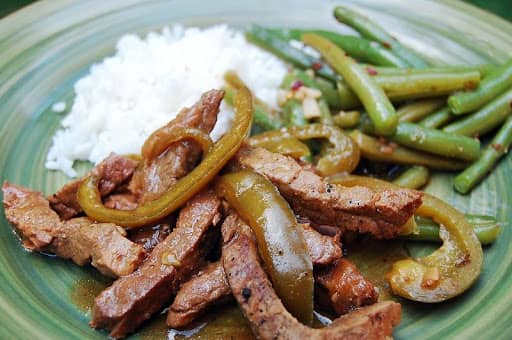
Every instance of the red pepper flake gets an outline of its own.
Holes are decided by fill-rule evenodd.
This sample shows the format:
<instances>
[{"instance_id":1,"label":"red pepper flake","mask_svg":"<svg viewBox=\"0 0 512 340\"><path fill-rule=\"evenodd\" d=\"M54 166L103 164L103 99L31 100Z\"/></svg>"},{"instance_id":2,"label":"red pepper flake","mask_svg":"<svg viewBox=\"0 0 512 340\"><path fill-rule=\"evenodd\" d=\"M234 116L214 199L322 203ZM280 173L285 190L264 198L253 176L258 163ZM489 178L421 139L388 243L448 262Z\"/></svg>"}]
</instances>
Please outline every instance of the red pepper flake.
<instances>
[{"instance_id":1,"label":"red pepper flake","mask_svg":"<svg viewBox=\"0 0 512 340\"><path fill-rule=\"evenodd\" d=\"M298 80L297 80L293 82L291 86L291 90L294 91L298 90L300 88L304 85L302 81Z\"/></svg>"},{"instance_id":2,"label":"red pepper flake","mask_svg":"<svg viewBox=\"0 0 512 340\"><path fill-rule=\"evenodd\" d=\"M464 83L463 86L465 90L469 91L473 90L477 88L477 83L473 81L468 81Z\"/></svg>"},{"instance_id":3,"label":"red pepper flake","mask_svg":"<svg viewBox=\"0 0 512 340\"><path fill-rule=\"evenodd\" d=\"M378 75L377 69L376 71L375 69L371 67L367 67L366 69L368 74L374 76Z\"/></svg>"},{"instance_id":4,"label":"red pepper flake","mask_svg":"<svg viewBox=\"0 0 512 340\"><path fill-rule=\"evenodd\" d=\"M324 65L320 62L315 62L312 64L312 68L315 72L316 71L320 70L323 66Z\"/></svg>"},{"instance_id":5,"label":"red pepper flake","mask_svg":"<svg viewBox=\"0 0 512 340\"><path fill-rule=\"evenodd\" d=\"M392 47L390 43L388 42L383 42L382 44L385 48L390 49L392 49Z\"/></svg>"},{"instance_id":6,"label":"red pepper flake","mask_svg":"<svg viewBox=\"0 0 512 340\"><path fill-rule=\"evenodd\" d=\"M491 146L497 151L499 152L500 150L501 152L502 146L503 148L502 144L497 143L493 143Z\"/></svg>"}]
</instances>

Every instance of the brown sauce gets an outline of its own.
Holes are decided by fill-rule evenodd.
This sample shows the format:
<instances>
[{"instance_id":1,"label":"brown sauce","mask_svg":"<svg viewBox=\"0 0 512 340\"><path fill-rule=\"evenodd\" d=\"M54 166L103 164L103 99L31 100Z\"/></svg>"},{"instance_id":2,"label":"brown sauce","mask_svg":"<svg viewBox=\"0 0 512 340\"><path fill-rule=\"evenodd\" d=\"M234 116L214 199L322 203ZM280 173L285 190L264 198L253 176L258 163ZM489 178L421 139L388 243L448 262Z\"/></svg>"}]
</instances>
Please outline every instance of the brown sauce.
<instances>
[{"instance_id":1,"label":"brown sauce","mask_svg":"<svg viewBox=\"0 0 512 340\"><path fill-rule=\"evenodd\" d=\"M369 238L362 238L364 239L354 241L347 245L347 258L354 262L359 270L363 273L365 277L379 289L379 301L386 300L395 299L393 294L386 279L386 275L391 269L392 265L395 261L409 257L409 253L403 241L389 240L377 240Z\"/></svg>"},{"instance_id":2,"label":"brown sauce","mask_svg":"<svg viewBox=\"0 0 512 340\"><path fill-rule=\"evenodd\" d=\"M102 291L112 283L107 278L98 278L94 277L89 277L80 279L76 281L70 292L70 299L82 312L86 313L90 313L92 309L94 302L94 298Z\"/></svg>"}]
</instances>

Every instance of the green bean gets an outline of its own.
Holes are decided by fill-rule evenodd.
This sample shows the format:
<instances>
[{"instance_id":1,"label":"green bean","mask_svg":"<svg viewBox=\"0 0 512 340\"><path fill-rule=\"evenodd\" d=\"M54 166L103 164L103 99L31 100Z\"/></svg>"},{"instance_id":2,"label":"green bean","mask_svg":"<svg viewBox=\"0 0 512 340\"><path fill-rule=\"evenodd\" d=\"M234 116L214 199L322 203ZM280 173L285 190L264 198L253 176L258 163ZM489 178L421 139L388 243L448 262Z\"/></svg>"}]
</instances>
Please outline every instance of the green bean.
<instances>
[{"instance_id":1,"label":"green bean","mask_svg":"<svg viewBox=\"0 0 512 340\"><path fill-rule=\"evenodd\" d=\"M480 110L465 117L443 128L444 131L449 133L470 136L481 136L500 125L509 115L512 111L512 87L510 89L484 106Z\"/></svg>"},{"instance_id":2,"label":"green bean","mask_svg":"<svg viewBox=\"0 0 512 340\"><path fill-rule=\"evenodd\" d=\"M451 96L448 100L448 104L455 115L462 114L477 110L512 86L512 59L509 59L506 63L484 78L478 87L474 91L457 93Z\"/></svg>"},{"instance_id":3,"label":"green bean","mask_svg":"<svg viewBox=\"0 0 512 340\"><path fill-rule=\"evenodd\" d=\"M500 129L489 145L486 147L479 160L474 163L460 174L454 179L454 189L460 193L466 194L489 173L502 156L507 153L512 141L512 117L509 117L505 123Z\"/></svg>"},{"instance_id":4,"label":"green bean","mask_svg":"<svg viewBox=\"0 0 512 340\"><path fill-rule=\"evenodd\" d=\"M407 104L401 107L397 112L400 121L404 121L415 122L431 114L444 105L445 101L444 99L439 99L436 98L432 99L425 99L415 102Z\"/></svg>"},{"instance_id":5,"label":"green bean","mask_svg":"<svg viewBox=\"0 0 512 340\"><path fill-rule=\"evenodd\" d=\"M339 113L333 116L333 120L334 124L335 125L341 128L352 128L358 125L358 124L360 120L360 115L359 111L340 111Z\"/></svg>"},{"instance_id":6,"label":"green bean","mask_svg":"<svg viewBox=\"0 0 512 340\"><path fill-rule=\"evenodd\" d=\"M476 86L479 83L480 75L478 71L452 72L441 73L443 72L427 73L420 70L405 74L377 74L373 78L391 100L395 102L409 99L444 96L458 90ZM355 108L361 105L353 90L342 80L337 81L337 88L341 103L341 108L346 110Z\"/></svg>"},{"instance_id":7,"label":"green bean","mask_svg":"<svg viewBox=\"0 0 512 340\"><path fill-rule=\"evenodd\" d=\"M501 228L493 216L483 215L477 215L465 214L465 217L473 228L477 237L482 245L487 245L493 243L500 234ZM414 233L400 236L400 238L410 240L432 242L441 242L439 235L439 224L428 218L419 216L415 217L417 228L417 233Z\"/></svg>"},{"instance_id":8,"label":"green bean","mask_svg":"<svg viewBox=\"0 0 512 340\"><path fill-rule=\"evenodd\" d=\"M331 31L312 29L271 29L269 30L279 35L286 40L296 40L300 41L303 34L310 33L317 34L328 39L342 49L346 51L349 55L358 60L371 63L376 65L402 67L408 66L409 64L394 54L389 50L383 47L379 44L370 40L360 37L349 35L342 35Z\"/></svg>"},{"instance_id":9,"label":"green bean","mask_svg":"<svg viewBox=\"0 0 512 340\"><path fill-rule=\"evenodd\" d=\"M451 111L447 106L443 107L443 108L419 121L418 124L425 127L430 128L438 128L448 123L454 119L455 117L451 112Z\"/></svg>"},{"instance_id":10,"label":"green bean","mask_svg":"<svg viewBox=\"0 0 512 340\"><path fill-rule=\"evenodd\" d=\"M326 65L319 60L305 53L299 49L292 47L287 41L282 39L277 35L265 29L258 26L252 26L245 34L247 39L251 42L258 45L295 66L304 69L314 69L317 74L332 81L336 81L337 77L334 71L327 65Z\"/></svg>"},{"instance_id":11,"label":"green bean","mask_svg":"<svg viewBox=\"0 0 512 340\"><path fill-rule=\"evenodd\" d=\"M307 124L307 121L305 117L302 105L300 101L296 99L290 99L284 104L283 109L283 113L285 120L287 126L302 126Z\"/></svg>"},{"instance_id":12,"label":"green bean","mask_svg":"<svg viewBox=\"0 0 512 340\"><path fill-rule=\"evenodd\" d=\"M397 178L393 182L393 184L412 189L417 189L422 187L428 182L429 178L429 170L424 166L413 166L406 170Z\"/></svg>"},{"instance_id":13,"label":"green bean","mask_svg":"<svg viewBox=\"0 0 512 340\"><path fill-rule=\"evenodd\" d=\"M334 125L334 123L332 115L328 105L325 99L321 98L318 102L320 109L320 122L325 125Z\"/></svg>"},{"instance_id":14,"label":"green bean","mask_svg":"<svg viewBox=\"0 0 512 340\"><path fill-rule=\"evenodd\" d=\"M347 82L355 92L360 99L373 122L378 133L382 135L389 135L394 133L398 120L396 112L393 106L382 90L368 74L351 58L345 55L344 51L325 38L314 34L305 34L301 37L305 43L318 50L327 61Z\"/></svg>"},{"instance_id":15,"label":"green bean","mask_svg":"<svg viewBox=\"0 0 512 340\"><path fill-rule=\"evenodd\" d=\"M334 15L337 20L348 25L356 30L365 38L379 42L385 47L391 49L393 53L408 62L412 66L416 68L424 68L429 65L419 56L414 52L404 46L388 33L379 25L368 18L346 7L339 6L334 9Z\"/></svg>"},{"instance_id":16,"label":"green bean","mask_svg":"<svg viewBox=\"0 0 512 340\"><path fill-rule=\"evenodd\" d=\"M377 139L364 134L358 130L354 130L350 134L359 147L362 157L372 161L395 164L412 165L422 165L432 169L453 171L463 169L467 167L467 163L442 157L396 145L383 144Z\"/></svg>"},{"instance_id":17,"label":"green bean","mask_svg":"<svg viewBox=\"0 0 512 340\"><path fill-rule=\"evenodd\" d=\"M255 100L254 107L253 118L253 122L263 130L265 131L270 130L275 130L280 129L283 125L279 118L270 113ZM233 106L233 101L234 95L236 91L231 85L226 85L224 88L225 94L224 98L229 105Z\"/></svg>"},{"instance_id":18,"label":"green bean","mask_svg":"<svg viewBox=\"0 0 512 340\"><path fill-rule=\"evenodd\" d=\"M494 71L496 68L493 64L482 64L471 66L437 66L419 69L411 68L383 67L382 66L368 65L367 63L366 67L369 73L384 75L404 75L413 74L436 73L459 73L474 72L476 71L480 73L481 77L483 77Z\"/></svg>"},{"instance_id":19,"label":"green bean","mask_svg":"<svg viewBox=\"0 0 512 340\"><path fill-rule=\"evenodd\" d=\"M396 132L387 138L397 143L415 149L446 157L469 161L475 161L480 155L480 142L473 138L448 133L439 130L426 128L417 124L406 122L400 122L397 127ZM370 120L366 119L363 124L363 131L372 134L379 134Z\"/></svg>"},{"instance_id":20,"label":"green bean","mask_svg":"<svg viewBox=\"0 0 512 340\"><path fill-rule=\"evenodd\" d=\"M339 109L341 106L340 98L337 91L331 83L321 78L314 78L309 76L306 72L299 70L294 70L286 75L282 83L281 87L285 89L290 90L296 81L300 81L306 86L312 88L318 89L322 93L322 97L327 101L329 105L335 109Z\"/></svg>"}]
</instances>

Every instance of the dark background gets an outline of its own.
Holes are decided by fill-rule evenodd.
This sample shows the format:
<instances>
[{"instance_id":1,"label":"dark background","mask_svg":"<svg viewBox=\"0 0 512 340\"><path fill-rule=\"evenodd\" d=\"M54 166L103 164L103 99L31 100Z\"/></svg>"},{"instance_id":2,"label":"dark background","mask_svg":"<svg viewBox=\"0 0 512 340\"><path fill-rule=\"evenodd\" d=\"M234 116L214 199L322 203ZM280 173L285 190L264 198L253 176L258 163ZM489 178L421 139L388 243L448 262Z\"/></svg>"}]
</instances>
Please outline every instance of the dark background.
<instances>
[{"instance_id":1,"label":"dark background","mask_svg":"<svg viewBox=\"0 0 512 340\"><path fill-rule=\"evenodd\" d=\"M494 13L512 22L512 0L463 0L473 4L486 10ZM35 0L0 0L0 17L8 14L34 1ZM413 0L403 0L406 1L415 1Z\"/></svg>"}]
</instances>

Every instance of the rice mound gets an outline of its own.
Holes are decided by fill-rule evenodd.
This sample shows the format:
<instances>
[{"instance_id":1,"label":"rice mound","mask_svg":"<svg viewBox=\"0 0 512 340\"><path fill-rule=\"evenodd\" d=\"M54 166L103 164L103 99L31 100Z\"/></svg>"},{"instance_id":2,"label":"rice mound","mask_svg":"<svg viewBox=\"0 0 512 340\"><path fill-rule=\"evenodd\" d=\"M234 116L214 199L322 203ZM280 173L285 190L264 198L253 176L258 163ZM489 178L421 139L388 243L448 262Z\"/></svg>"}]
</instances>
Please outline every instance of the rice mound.
<instances>
[{"instance_id":1,"label":"rice mound","mask_svg":"<svg viewBox=\"0 0 512 340\"><path fill-rule=\"evenodd\" d=\"M227 70L234 70L247 84L253 93L272 107L276 107L277 89L287 70L284 63L269 53L247 42L242 33L221 25L204 28L187 28L177 25L170 28L164 28L161 33L151 32L144 39L132 34L123 36L117 43L116 54L91 67L89 74L77 81L74 88L76 94L69 113L61 122L62 128L55 133L45 164L48 169L59 170L71 177L77 176L72 164L77 160L87 160L96 164L112 152L120 154L139 153L144 140L155 130L176 116L181 109L196 102L202 93L213 88L220 88L224 85L223 76ZM222 104L218 121L211 135L215 141L228 130L233 116L232 108Z\"/></svg>"}]
</instances>

